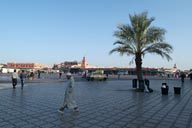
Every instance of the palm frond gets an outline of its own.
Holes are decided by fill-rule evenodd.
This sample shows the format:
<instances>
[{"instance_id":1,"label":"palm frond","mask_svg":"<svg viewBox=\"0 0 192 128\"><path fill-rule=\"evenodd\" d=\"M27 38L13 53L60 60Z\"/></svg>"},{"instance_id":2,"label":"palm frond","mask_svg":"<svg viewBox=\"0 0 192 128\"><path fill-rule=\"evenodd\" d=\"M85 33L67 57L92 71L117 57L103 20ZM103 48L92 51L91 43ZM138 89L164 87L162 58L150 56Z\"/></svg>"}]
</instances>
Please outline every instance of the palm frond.
<instances>
[{"instance_id":1,"label":"palm frond","mask_svg":"<svg viewBox=\"0 0 192 128\"><path fill-rule=\"evenodd\" d=\"M117 27L118 29L118 30L114 32L114 36L123 40L125 40L129 42L134 42L135 38L134 40L134 33L131 26L130 25L126 25L122 24Z\"/></svg>"},{"instance_id":2,"label":"palm frond","mask_svg":"<svg viewBox=\"0 0 192 128\"><path fill-rule=\"evenodd\" d=\"M162 42L164 39L164 37L166 30L161 28L155 27L151 27L147 30L146 37L147 38L146 42L150 43L157 42Z\"/></svg>"},{"instance_id":3,"label":"palm frond","mask_svg":"<svg viewBox=\"0 0 192 128\"><path fill-rule=\"evenodd\" d=\"M111 54L115 52L117 52L121 54L119 55L124 55L125 54L130 55L134 55L134 53L131 47L127 46L119 46L115 48L110 51L109 54Z\"/></svg>"},{"instance_id":4,"label":"palm frond","mask_svg":"<svg viewBox=\"0 0 192 128\"><path fill-rule=\"evenodd\" d=\"M135 57L133 57L129 63L129 65L132 65L134 63L135 59Z\"/></svg>"},{"instance_id":5,"label":"palm frond","mask_svg":"<svg viewBox=\"0 0 192 128\"><path fill-rule=\"evenodd\" d=\"M171 52L172 54L173 47L170 45L166 43L155 43L153 44L152 44L144 49L142 52L144 54L148 53L160 55L162 58L166 58L168 61L172 59L169 55Z\"/></svg>"},{"instance_id":6,"label":"palm frond","mask_svg":"<svg viewBox=\"0 0 192 128\"><path fill-rule=\"evenodd\" d=\"M146 33L147 30L151 24L155 19L154 17L148 18L147 19L147 15L148 13L146 12L144 12L140 14L136 14L132 16L130 14L129 18L130 16L131 25L135 34L138 35L138 40L141 36L142 37L143 34Z\"/></svg>"}]
</instances>

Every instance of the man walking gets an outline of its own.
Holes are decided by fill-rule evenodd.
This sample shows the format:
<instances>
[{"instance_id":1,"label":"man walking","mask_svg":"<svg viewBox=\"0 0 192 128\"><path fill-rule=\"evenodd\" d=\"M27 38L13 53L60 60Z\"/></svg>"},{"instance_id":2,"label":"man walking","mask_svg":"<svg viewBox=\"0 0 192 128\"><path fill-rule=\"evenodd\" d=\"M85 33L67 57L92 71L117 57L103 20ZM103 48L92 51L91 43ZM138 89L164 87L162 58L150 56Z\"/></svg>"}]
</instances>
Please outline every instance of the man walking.
<instances>
[{"instance_id":1,"label":"man walking","mask_svg":"<svg viewBox=\"0 0 192 128\"><path fill-rule=\"evenodd\" d=\"M24 83L24 70L22 70L22 72L20 74L21 85L21 89L23 89Z\"/></svg>"},{"instance_id":2,"label":"man walking","mask_svg":"<svg viewBox=\"0 0 192 128\"><path fill-rule=\"evenodd\" d=\"M73 109L73 111L77 112L79 111L75 101L74 100L73 98L74 92L75 83L74 85L74 79L71 73L67 73L66 75L68 82L68 84L65 91L65 94L63 106L58 110L58 112L63 113L64 113L64 109L66 108Z\"/></svg>"},{"instance_id":3,"label":"man walking","mask_svg":"<svg viewBox=\"0 0 192 128\"><path fill-rule=\"evenodd\" d=\"M183 72L181 75L181 79L182 85L184 82L184 80L186 76Z\"/></svg>"},{"instance_id":4,"label":"man walking","mask_svg":"<svg viewBox=\"0 0 192 128\"><path fill-rule=\"evenodd\" d=\"M61 79L62 73L60 70L59 75L59 79Z\"/></svg>"},{"instance_id":5,"label":"man walking","mask_svg":"<svg viewBox=\"0 0 192 128\"><path fill-rule=\"evenodd\" d=\"M12 75L12 81L13 89L15 89L15 87L17 84L18 75L15 68L14 71Z\"/></svg>"}]
</instances>

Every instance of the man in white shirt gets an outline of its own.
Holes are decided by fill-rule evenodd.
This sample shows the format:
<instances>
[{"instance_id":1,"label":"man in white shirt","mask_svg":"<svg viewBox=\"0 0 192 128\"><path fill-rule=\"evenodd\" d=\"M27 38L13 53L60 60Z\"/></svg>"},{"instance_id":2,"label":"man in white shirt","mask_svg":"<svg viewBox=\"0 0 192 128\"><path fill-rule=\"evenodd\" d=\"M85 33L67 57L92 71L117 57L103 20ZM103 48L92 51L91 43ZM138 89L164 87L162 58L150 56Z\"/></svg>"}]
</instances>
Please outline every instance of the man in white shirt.
<instances>
[{"instance_id":1,"label":"man in white shirt","mask_svg":"<svg viewBox=\"0 0 192 128\"><path fill-rule=\"evenodd\" d=\"M15 87L17 84L18 75L16 71L16 69L14 69L14 71L12 75L12 83L14 90L15 88Z\"/></svg>"}]
</instances>

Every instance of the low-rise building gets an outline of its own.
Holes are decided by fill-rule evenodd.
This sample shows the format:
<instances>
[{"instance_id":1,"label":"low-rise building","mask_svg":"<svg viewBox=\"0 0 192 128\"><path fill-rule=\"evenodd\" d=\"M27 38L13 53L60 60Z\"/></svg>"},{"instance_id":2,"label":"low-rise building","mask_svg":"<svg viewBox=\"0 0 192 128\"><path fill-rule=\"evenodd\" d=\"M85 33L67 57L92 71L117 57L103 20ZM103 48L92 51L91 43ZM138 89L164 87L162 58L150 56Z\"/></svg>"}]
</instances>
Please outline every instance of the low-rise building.
<instances>
[{"instance_id":1,"label":"low-rise building","mask_svg":"<svg viewBox=\"0 0 192 128\"><path fill-rule=\"evenodd\" d=\"M89 65L87 62L86 58L84 56L81 62L75 61L66 61L59 64L54 64L53 69L63 70L68 69L81 69L94 68L98 68L95 66Z\"/></svg>"},{"instance_id":2,"label":"low-rise building","mask_svg":"<svg viewBox=\"0 0 192 128\"><path fill-rule=\"evenodd\" d=\"M10 62L8 63L7 64L7 68L14 69L35 69L33 70L40 69L48 68L50 67L42 64L34 63L22 63Z\"/></svg>"}]
</instances>

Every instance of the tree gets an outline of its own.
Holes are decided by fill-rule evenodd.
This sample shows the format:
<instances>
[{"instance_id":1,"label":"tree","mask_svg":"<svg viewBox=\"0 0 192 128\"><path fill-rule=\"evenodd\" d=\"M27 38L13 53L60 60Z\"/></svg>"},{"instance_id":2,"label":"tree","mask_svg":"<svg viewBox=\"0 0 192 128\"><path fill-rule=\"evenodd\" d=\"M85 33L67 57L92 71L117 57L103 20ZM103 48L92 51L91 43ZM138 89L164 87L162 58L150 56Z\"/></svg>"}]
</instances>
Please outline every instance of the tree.
<instances>
[{"instance_id":1,"label":"tree","mask_svg":"<svg viewBox=\"0 0 192 128\"><path fill-rule=\"evenodd\" d=\"M143 80L142 67L142 60L147 53L160 55L162 58L166 58L168 61L172 59L169 54L172 52L173 48L172 46L164 41L165 29L153 26L151 26L151 24L155 19L154 17L148 18L147 16L148 12L144 12L140 14L129 15L130 21L130 25L128 24L122 24L118 26L118 30L114 32L114 36L118 38L120 38L113 44L115 45L119 45L113 49L108 53L111 54L117 52L121 54L119 55L124 55L133 56L131 63L135 61L136 67L137 79L139 80Z\"/></svg>"}]
</instances>

